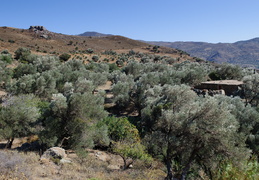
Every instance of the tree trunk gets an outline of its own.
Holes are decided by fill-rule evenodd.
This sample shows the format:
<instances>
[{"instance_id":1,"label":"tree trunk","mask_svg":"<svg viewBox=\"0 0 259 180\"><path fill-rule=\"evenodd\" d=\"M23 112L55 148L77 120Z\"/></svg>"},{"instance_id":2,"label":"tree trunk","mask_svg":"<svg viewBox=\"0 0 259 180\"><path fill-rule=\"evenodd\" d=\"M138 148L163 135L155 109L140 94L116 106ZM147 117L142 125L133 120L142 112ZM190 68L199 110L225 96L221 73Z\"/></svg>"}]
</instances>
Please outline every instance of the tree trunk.
<instances>
[{"instance_id":1,"label":"tree trunk","mask_svg":"<svg viewBox=\"0 0 259 180\"><path fill-rule=\"evenodd\" d=\"M190 168L190 162L183 170L182 174L181 175L181 180L185 180L187 176L187 174Z\"/></svg>"},{"instance_id":2,"label":"tree trunk","mask_svg":"<svg viewBox=\"0 0 259 180\"><path fill-rule=\"evenodd\" d=\"M119 154L119 156L121 156L121 158L122 158L124 163L123 170L124 170L128 169L131 164L133 164L133 159L129 158L128 160L127 158Z\"/></svg>"},{"instance_id":3,"label":"tree trunk","mask_svg":"<svg viewBox=\"0 0 259 180\"><path fill-rule=\"evenodd\" d=\"M173 180L173 173L172 168L171 161L167 159L166 165L167 169L167 175L166 180Z\"/></svg>"},{"instance_id":4,"label":"tree trunk","mask_svg":"<svg viewBox=\"0 0 259 180\"><path fill-rule=\"evenodd\" d=\"M194 160L196 155L199 150L199 149L203 147L203 144L202 146L195 148L194 149L191 154L187 163L183 169L181 176L181 180L185 180L187 176L187 174L191 166L191 164ZM195 142L198 143L197 139Z\"/></svg>"},{"instance_id":5,"label":"tree trunk","mask_svg":"<svg viewBox=\"0 0 259 180\"><path fill-rule=\"evenodd\" d=\"M11 149L14 139L15 138L11 138L10 140L9 138L5 147L7 149Z\"/></svg>"}]
</instances>

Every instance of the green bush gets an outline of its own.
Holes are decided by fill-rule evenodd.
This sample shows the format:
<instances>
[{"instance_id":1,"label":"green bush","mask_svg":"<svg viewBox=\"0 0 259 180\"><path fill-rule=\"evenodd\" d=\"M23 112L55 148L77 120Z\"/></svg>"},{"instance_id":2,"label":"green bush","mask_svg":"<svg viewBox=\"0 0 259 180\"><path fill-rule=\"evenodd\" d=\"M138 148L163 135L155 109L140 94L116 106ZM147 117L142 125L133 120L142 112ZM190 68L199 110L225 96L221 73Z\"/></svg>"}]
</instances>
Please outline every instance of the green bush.
<instances>
[{"instance_id":1,"label":"green bush","mask_svg":"<svg viewBox=\"0 0 259 180\"><path fill-rule=\"evenodd\" d=\"M112 116L104 119L103 122L104 123L108 126L108 133L112 141L126 141L139 142L140 140L139 133L137 129L134 125L129 122L128 118L124 117L117 118L117 117Z\"/></svg>"},{"instance_id":2,"label":"green bush","mask_svg":"<svg viewBox=\"0 0 259 180\"><path fill-rule=\"evenodd\" d=\"M99 60L99 56L95 55L93 57L92 55L92 59L95 63L96 62Z\"/></svg>"},{"instance_id":3,"label":"green bush","mask_svg":"<svg viewBox=\"0 0 259 180\"><path fill-rule=\"evenodd\" d=\"M61 61L66 61L70 59L71 55L66 53L62 54L59 56L59 57Z\"/></svg>"},{"instance_id":4,"label":"green bush","mask_svg":"<svg viewBox=\"0 0 259 180\"><path fill-rule=\"evenodd\" d=\"M30 49L22 47L20 48L18 48L15 52L15 59L22 61L27 61L27 59L31 53Z\"/></svg>"},{"instance_id":5,"label":"green bush","mask_svg":"<svg viewBox=\"0 0 259 180\"><path fill-rule=\"evenodd\" d=\"M88 53L91 54L95 51L93 49L89 48L85 51Z\"/></svg>"},{"instance_id":6,"label":"green bush","mask_svg":"<svg viewBox=\"0 0 259 180\"><path fill-rule=\"evenodd\" d=\"M110 73L114 71L119 70L119 67L114 63L110 64L109 65L109 71Z\"/></svg>"},{"instance_id":7,"label":"green bush","mask_svg":"<svg viewBox=\"0 0 259 180\"><path fill-rule=\"evenodd\" d=\"M0 56L0 60L9 64L11 64L13 60L10 54L1 54Z\"/></svg>"}]
</instances>

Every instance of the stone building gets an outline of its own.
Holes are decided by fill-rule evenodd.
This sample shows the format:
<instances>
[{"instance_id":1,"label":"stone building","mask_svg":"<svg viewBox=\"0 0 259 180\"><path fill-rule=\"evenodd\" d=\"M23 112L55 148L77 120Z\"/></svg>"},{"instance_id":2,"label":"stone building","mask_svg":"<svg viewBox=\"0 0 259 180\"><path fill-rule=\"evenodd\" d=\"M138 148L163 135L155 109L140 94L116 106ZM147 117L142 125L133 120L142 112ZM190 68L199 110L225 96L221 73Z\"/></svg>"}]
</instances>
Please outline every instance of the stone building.
<instances>
[{"instance_id":1,"label":"stone building","mask_svg":"<svg viewBox=\"0 0 259 180\"><path fill-rule=\"evenodd\" d=\"M193 88L196 88L194 89L206 90L210 90L215 91L224 90L226 95L231 96L229 95L233 95L238 91L242 89L243 82L242 81L232 80L220 80L216 81L211 81L203 82L199 85Z\"/></svg>"}]
</instances>

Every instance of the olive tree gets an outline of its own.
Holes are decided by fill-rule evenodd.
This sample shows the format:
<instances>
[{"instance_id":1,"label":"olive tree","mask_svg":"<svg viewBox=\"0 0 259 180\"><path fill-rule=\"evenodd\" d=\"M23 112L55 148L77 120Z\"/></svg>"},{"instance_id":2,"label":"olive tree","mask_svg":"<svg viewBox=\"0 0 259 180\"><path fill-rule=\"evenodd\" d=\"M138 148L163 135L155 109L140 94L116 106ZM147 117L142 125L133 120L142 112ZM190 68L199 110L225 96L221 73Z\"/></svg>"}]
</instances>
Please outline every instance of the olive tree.
<instances>
[{"instance_id":1,"label":"olive tree","mask_svg":"<svg viewBox=\"0 0 259 180\"><path fill-rule=\"evenodd\" d=\"M209 173L213 166L219 162L219 160L223 158L232 160L237 157L244 158L250 153L245 147L245 142L246 138L241 133L237 133L239 126L237 119L230 112L226 107L226 103L220 103L220 101L213 97L199 98L188 86L180 85L173 86L167 85L162 87L155 87L152 89L147 90L146 107L142 111L142 120L147 132L145 139L150 152L154 155L162 158L167 167L168 174L167 179L172 179L179 176L183 179L186 179L191 168L195 165L204 169L206 173ZM178 167L173 163L178 162Z\"/></svg>"},{"instance_id":2,"label":"olive tree","mask_svg":"<svg viewBox=\"0 0 259 180\"><path fill-rule=\"evenodd\" d=\"M259 103L259 74L252 74L254 75L249 75L244 77L243 79L244 85L243 84L244 95L246 100L246 104L251 104L253 106L257 106Z\"/></svg>"},{"instance_id":3,"label":"olive tree","mask_svg":"<svg viewBox=\"0 0 259 180\"><path fill-rule=\"evenodd\" d=\"M104 126L97 126L98 122L103 118L107 116L103 106L104 101L102 97L98 95L93 95L92 92L87 92L83 93L69 93L65 96L62 94L54 94L51 102L49 108L45 112L44 118L43 120L44 128L40 134L40 137L43 143L48 146L57 145L71 148L75 149L79 149L85 147L92 147L97 144L106 145L109 143L109 139L107 137L107 128Z\"/></svg>"},{"instance_id":4,"label":"olive tree","mask_svg":"<svg viewBox=\"0 0 259 180\"><path fill-rule=\"evenodd\" d=\"M217 66L215 70L210 73L209 76L212 80L219 80L234 79L238 80L242 79L243 75L243 72L241 67L237 65L229 64L225 63Z\"/></svg>"},{"instance_id":5,"label":"olive tree","mask_svg":"<svg viewBox=\"0 0 259 180\"><path fill-rule=\"evenodd\" d=\"M0 136L8 140L6 147L11 148L14 138L17 138L27 136L33 133L35 133L36 123L40 115L39 108L37 107L38 105L39 100L33 95L31 94L27 94L29 95L10 96L6 101L4 101L0 111Z\"/></svg>"}]
</instances>

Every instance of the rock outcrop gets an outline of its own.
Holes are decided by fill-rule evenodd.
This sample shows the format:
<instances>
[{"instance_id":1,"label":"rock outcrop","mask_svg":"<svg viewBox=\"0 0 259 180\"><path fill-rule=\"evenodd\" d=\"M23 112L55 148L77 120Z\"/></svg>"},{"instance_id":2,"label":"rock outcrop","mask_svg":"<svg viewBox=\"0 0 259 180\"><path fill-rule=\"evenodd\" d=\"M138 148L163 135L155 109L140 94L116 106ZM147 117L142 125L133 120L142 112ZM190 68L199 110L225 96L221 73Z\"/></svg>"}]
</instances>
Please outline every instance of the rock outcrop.
<instances>
[{"instance_id":1,"label":"rock outcrop","mask_svg":"<svg viewBox=\"0 0 259 180\"><path fill-rule=\"evenodd\" d=\"M47 29L43 26L30 26L29 30L31 30L35 32L36 31L47 31Z\"/></svg>"},{"instance_id":2,"label":"rock outcrop","mask_svg":"<svg viewBox=\"0 0 259 180\"><path fill-rule=\"evenodd\" d=\"M35 34L39 35L40 38L49 39L50 39L50 36L48 36L52 33L51 32L47 30L44 26L30 26L29 30L33 31L34 33L35 31Z\"/></svg>"},{"instance_id":3,"label":"rock outcrop","mask_svg":"<svg viewBox=\"0 0 259 180\"><path fill-rule=\"evenodd\" d=\"M54 160L55 162L58 161L61 163L71 163L71 160L68 158L67 157L66 153L64 149L59 147L53 147L49 149L44 152L40 159L40 160L42 163L49 162Z\"/></svg>"}]
</instances>

